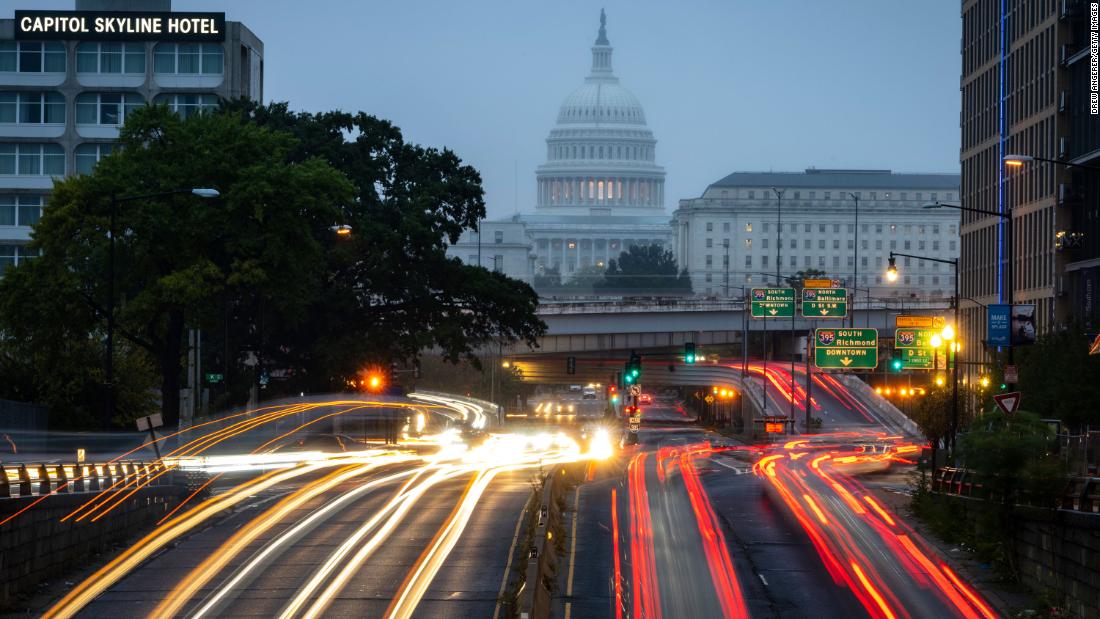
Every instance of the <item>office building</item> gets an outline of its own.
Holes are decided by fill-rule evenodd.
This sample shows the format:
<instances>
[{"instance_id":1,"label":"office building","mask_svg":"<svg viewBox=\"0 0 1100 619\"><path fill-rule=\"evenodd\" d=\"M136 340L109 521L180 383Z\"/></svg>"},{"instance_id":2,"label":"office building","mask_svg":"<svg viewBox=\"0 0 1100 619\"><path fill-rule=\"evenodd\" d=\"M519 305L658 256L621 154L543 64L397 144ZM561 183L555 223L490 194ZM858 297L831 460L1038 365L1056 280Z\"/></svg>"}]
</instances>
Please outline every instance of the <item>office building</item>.
<instances>
[{"instance_id":1,"label":"office building","mask_svg":"<svg viewBox=\"0 0 1100 619\"><path fill-rule=\"evenodd\" d=\"M115 148L120 126L129 112L149 102L164 103L184 116L215 108L221 98L246 97L263 100L263 43L240 22L226 22L222 13L172 13L170 0L76 0L75 10L64 12L61 19L50 22L34 11L16 11L22 19L0 19L0 268L33 257L26 246L55 178L92 171L97 161Z\"/></svg>"}]
</instances>

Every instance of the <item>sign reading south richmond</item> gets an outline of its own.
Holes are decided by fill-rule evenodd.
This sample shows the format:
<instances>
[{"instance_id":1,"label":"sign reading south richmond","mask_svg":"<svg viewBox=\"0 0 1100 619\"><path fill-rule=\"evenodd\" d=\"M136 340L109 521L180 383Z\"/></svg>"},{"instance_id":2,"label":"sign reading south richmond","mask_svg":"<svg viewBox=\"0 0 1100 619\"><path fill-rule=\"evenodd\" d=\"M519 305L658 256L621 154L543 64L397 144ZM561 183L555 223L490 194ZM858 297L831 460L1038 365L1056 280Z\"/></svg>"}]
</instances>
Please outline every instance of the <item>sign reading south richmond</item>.
<instances>
[{"instance_id":1,"label":"sign reading south richmond","mask_svg":"<svg viewBox=\"0 0 1100 619\"><path fill-rule=\"evenodd\" d=\"M191 42L221 42L225 40L225 14L216 12L130 12L108 11L34 11L16 10L15 15L15 39L36 40L138 41L145 40Z\"/></svg>"}]
</instances>

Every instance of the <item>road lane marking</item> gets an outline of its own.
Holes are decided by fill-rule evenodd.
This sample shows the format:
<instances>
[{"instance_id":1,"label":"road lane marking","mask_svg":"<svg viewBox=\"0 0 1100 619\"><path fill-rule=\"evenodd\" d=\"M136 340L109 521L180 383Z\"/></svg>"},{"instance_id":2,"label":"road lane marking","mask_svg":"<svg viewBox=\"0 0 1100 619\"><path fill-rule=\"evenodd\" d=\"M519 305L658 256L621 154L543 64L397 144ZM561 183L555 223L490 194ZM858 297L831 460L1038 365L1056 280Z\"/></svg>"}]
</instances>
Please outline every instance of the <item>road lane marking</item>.
<instances>
[{"instance_id":1,"label":"road lane marking","mask_svg":"<svg viewBox=\"0 0 1100 619\"><path fill-rule=\"evenodd\" d=\"M513 538L507 556L506 564L493 614L491 619L498 619L501 608L501 599L504 594L513 561L513 554L517 544L521 526L527 511L525 505L521 510L515 526Z\"/></svg>"},{"instance_id":2,"label":"road lane marking","mask_svg":"<svg viewBox=\"0 0 1100 619\"><path fill-rule=\"evenodd\" d=\"M578 485L575 490L575 494L573 514L571 529L571 539L569 565L567 580L566 596L571 597L573 594L573 585L575 562L575 558L577 535L577 521L579 517L579 496L580 486ZM564 606L564 615L565 619L570 619L571 615L571 602L567 601Z\"/></svg>"},{"instance_id":3,"label":"road lane marking","mask_svg":"<svg viewBox=\"0 0 1100 619\"><path fill-rule=\"evenodd\" d=\"M740 475L747 474L751 472L751 468L741 468L737 467L727 464L721 460L713 457L710 461L718 464L731 470Z\"/></svg>"},{"instance_id":4,"label":"road lane marking","mask_svg":"<svg viewBox=\"0 0 1100 619\"><path fill-rule=\"evenodd\" d=\"M759 577L762 582L765 586L770 586L763 574L758 574Z\"/></svg>"}]
</instances>

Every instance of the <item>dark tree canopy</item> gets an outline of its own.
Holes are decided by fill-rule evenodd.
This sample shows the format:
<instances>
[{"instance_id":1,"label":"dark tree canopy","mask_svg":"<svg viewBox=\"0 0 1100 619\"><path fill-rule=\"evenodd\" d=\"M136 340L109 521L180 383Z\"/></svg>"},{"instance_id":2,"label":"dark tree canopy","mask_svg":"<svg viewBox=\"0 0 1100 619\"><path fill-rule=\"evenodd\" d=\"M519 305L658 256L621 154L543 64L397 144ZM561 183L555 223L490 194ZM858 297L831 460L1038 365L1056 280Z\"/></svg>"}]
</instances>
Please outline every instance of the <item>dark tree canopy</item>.
<instances>
[{"instance_id":1,"label":"dark tree canopy","mask_svg":"<svg viewBox=\"0 0 1100 619\"><path fill-rule=\"evenodd\" d=\"M596 291L607 294L642 294L646 293L688 295L692 293L691 281L686 271L679 271L673 253L658 245L635 245L620 254L619 258L609 262L604 281L596 284Z\"/></svg>"},{"instance_id":2,"label":"dark tree canopy","mask_svg":"<svg viewBox=\"0 0 1100 619\"><path fill-rule=\"evenodd\" d=\"M116 308L119 409L125 418L148 413L150 380L157 374L167 424L177 419L186 329L203 329L208 368L227 374L217 393L220 405L243 403L251 390L271 376L268 393L340 389L371 364L413 361L424 349L435 349L449 360L472 359L481 345L497 338L533 343L545 327L534 314L538 299L528 285L445 256L445 247L485 215L479 174L452 153L406 144L396 126L364 114L289 112L285 103L265 106L236 101L216 113L181 118L162 105L131 112L120 134L121 150L101 160L93 173L58 180L31 243L43 256L10 269L0 283L0 396L40 401L70 412L67 422L78 423L101 384L110 196L136 196L196 187L217 188L221 196L207 201L186 193L117 203ZM333 225L351 225L352 235L335 235Z\"/></svg>"}]
</instances>

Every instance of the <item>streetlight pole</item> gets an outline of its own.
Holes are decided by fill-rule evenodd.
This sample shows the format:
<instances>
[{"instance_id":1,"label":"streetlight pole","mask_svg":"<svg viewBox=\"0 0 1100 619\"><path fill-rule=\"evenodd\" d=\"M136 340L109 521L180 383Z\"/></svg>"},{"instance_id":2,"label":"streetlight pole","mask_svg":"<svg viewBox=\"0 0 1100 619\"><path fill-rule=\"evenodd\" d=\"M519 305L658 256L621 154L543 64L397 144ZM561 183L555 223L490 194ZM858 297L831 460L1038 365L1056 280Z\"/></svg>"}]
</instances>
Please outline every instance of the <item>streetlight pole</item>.
<instances>
[{"instance_id":1,"label":"streetlight pole","mask_svg":"<svg viewBox=\"0 0 1100 619\"><path fill-rule=\"evenodd\" d=\"M108 299L106 305L106 315L107 327L106 340L105 379L107 390L107 409L105 417L102 421L104 429L108 429L116 407L116 388L114 378L114 333L116 325L115 298L116 279L115 258L116 253L115 230L117 226L117 210L120 203L184 194L191 194L204 198L215 198L221 194L216 190L205 188L191 188L169 191L120 197L112 194L109 207L108 237L109 241L107 284Z\"/></svg>"},{"instance_id":2,"label":"streetlight pole","mask_svg":"<svg viewBox=\"0 0 1100 619\"><path fill-rule=\"evenodd\" d=\"M855 251L854 258L853 287L858 287L859 251L859 196L849 191L848 194L854 201L855 209L854 228L855 234L854 245ZM852 307L853 311L849 315L849 327L854 329L854 294Z\"/></svg>"},{"instance_id":3,"label":"streetlight pole","mask_svg":"<svg viewBox=\"0 0 1100 619\"><path fill-rule=\"evenodd\" d=\"M782 215L782 198L785 190L779 190L773 187L771 189L777 197L777 220L776 275L776 287L780 285L781 252L782 244L781 236L782 224L781 213Z\"/></svg>"},{"instance_id":4,"label":"streetlight pole","mask_svg":"<svg viewBox=\"0 0 1100 619\"><path fill-rule=\"evenodd\" d=\"M723 242L725 250L725 283L724 281L725 295L726 299L729 299L729 275L730 259L729 255L730 245L730 239L726 238Z\"/></svg>"},{"instance_id":5,"label":"streetlight pole","mask_svg":"<svg viewBox=\"0 0 1100 619\"><path fill-rule=\"evenodd\" d=\"M1014 302L1014 289L1015 285L1014 274L1014 252L1013 213L1010 208L1004 212L985 209L981 209L948 203L936 202L922 206L926 209L941 208L951 208L957 210L998 217L1005 221L1006 242L1005 261L1005 285L1007 301L1011 313ZM1014 364L1014 344L1010 341L1008 348L1008 364ZM958 270L956 266L956 299L958 295L959 281ZM1021 163L1012 164L1009 157L1023 157L1009 155L1005 158L1008 165L1021 165ZM1008 386L1010 390L1016 387L1014 383ZM1021 158L1014 161L1023 161Z\"/></svg>"},{"instance_id":6,"label":"streetlight pole","mask_svg":"<svg viewBox=\"0 0 1100 619\"><path fill-rule=\"evenodd\" d=\"M958 371L958 360L957 356L960 348L956 339L953 335L949 340L954 349L949 351L952 380L952 413L949 434L949 448L953 454L959 425ZM956 333L959 329L959 317L960 295L959 275L958 271L959 259L944 259L900 253L891 251L889 255L890 267L896 279L896 272L895 257L898 256L930 261L952 265L955 279L954 294L952 301L953 311L953 328Z\"/></svg>"}]
</instances>

